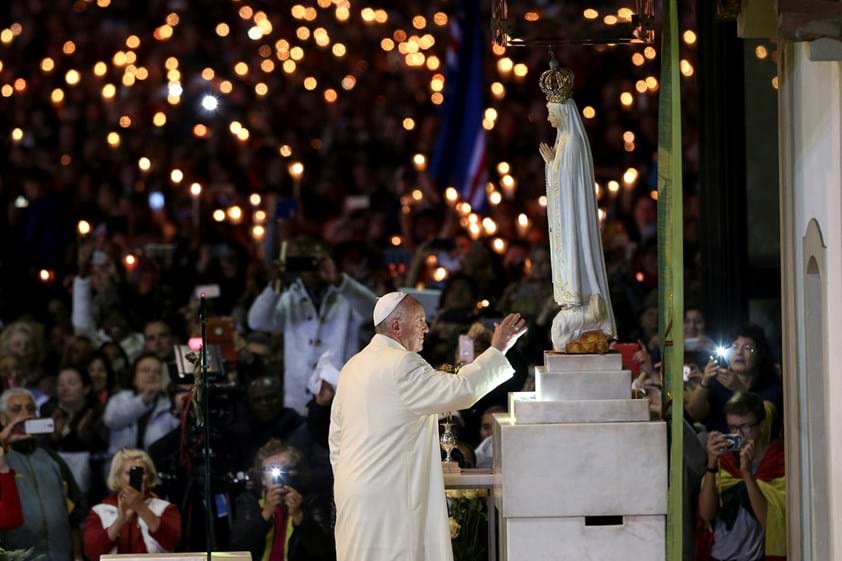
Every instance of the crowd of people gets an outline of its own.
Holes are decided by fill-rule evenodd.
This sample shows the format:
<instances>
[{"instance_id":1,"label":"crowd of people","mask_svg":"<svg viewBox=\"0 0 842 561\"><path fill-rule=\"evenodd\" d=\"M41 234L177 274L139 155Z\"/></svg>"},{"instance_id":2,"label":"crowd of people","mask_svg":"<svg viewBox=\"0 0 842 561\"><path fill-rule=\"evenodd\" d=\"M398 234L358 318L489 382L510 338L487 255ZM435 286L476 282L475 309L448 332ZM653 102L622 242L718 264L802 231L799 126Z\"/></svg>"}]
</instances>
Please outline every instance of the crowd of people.
<instances>
[{"instance_id":1,"label":"crowd of people","mask_svg":"<svg viewBox=\"0 0 842 561\"><path fill-rule=\"evenodd\" d=\"M8 470L27 475L16 479L18 492L2 491L7 529L0 534L0 544L7 548L38 548L52 559L97 558L100 553L203 549L205 536L201 503L203 456L191 369L178 368L176 350L201 334L192 294L184 314L146 320L138 332L122 313L131 284L117 276L106 247L79 254L101 262L87 271L95 288L85 287L82 266L73 280L65 326L45 324L27 316L7 324L0 335L0 377L2 381L0 481L8 488ZM306 264L303 271L290 272L275 263L263 289L225 310L235 329L215 335L222 367L211 383L213 490L219 498L213 513L228 523L216 524L215 538L222 547L245 549L262 558L275 558L279 538L304 559L330 559L334 516L328 442L331 409L339 369L371 336L376 290L338 268L330 246L305 234L288 241L288 262ZM779 436L783 409L780 373L761 328L749 326L736 330L726 353L717 356L699 307L686 312L685 389L688 473L695 473L696 495L687 498L699 507L699 537L708 526L715 559L732 558L735 551L762 551L764 536L781 528L765 524L766 516L780 524L783 467ZM458 238L449 257L463 268L448 278L421 354L434 365L456 365L473 359L490 346L492 323L507 311L520 311L532 329L508 355L517 374L457 417L457 444L453 456L465 467L490 467L494 455L491 443L492 413L505 411L507 392L531 389L534 369L548 345L546 326L539 319L547 307L519 306L515 293L534 303L534 296L552 294L543 248L531 251L534 264L487 307L475 305L481 280L468 267L470 253L485 250L479 242ZM632 385L651 399L653 419L663 417L656 331L642 338L630 365L640 372ZM25 429L27 420L51 419L52 425L40 437ZM743 437L738 461L727 452L732 435ZM137 465L143 471L142 486L131 488L129 470ZM211 321L220 319L217 299L209 299ZM108 310L108 321L92 319L97 308ZM49 336L59 326L70 332L63 338ZM459 245L467 246L468 255L458 256ZM470 342L470 350L459 344L460 337ZM22 517L15 518L14 513L17 500Z\"/></svg>"},{"instance_id":2,"label":"crowd of people","mask_svg":"<svg viewBox=\"0 0 842 561\"><path fill-rule=\"evenodd\" d=\"M486 135L492 193L483 216L464 210L427 176L424 163L435 145L439 105L432 101L430 80L445 68L409 68L400 49L386 50L384 41L429 32L436 43L426 54L444 61L448 34L426 2L408 1L382 24L363 23L355 7L347 24L318 2L317 23L346 49L342 56L301 39L310 20L269 13L273 39L255 42L247 33L256 22L256 8L244 17L240 3L197 2L89 2L55 5L37 1L3 3L0 80L13 89L0 97L0 126L9 132L0 151L0 197L9 220L0 222L0 264L0 548L36 550L50 561L97 559L100 554L205 549L203 445L191 372L175 349L200 337L199 294L206 294L209 341L219 349L210 398L214 535L218 548L249 550L255 559L332 559L334 517L328 435L338 370L374 333L371 316L377 296L401 287L414 290L431 320L422 356L435 366L460 364L490 348L494 321L513 311L522 314L530 329L508 355L515 377L457 416L455 457L464 467L491 466L492 413L505 411L507 392L531 389L533 367L542 362L554 313L539 141L551 134L535 80L547 63L542 49L487 51L486 77L503 85L506 94L488 102L498 113ZM780 502L774 502L783 470L779 435L782 410L780 373L762 330L751 325L734 333L728 360L713 359L716 338L731 326L705 330L700 294L697 162L692 111L685 122L686 355L687 472L696 475L687 503L698 506L689 524L714 558L755 560L775 553ZM637 46L559 52L576 73L576 103L597 109L585 122L595 159L603 243L619 341L638 342L634 388L650 397L654 416L662 416L658 349L655 166L657 81L644 92L634 86L657 74L656 56ZM197 103L208 90L220 97L217 113L197 113ZM527 78L499 69L503 55L527 65ZM739 459L724 452L724 434L744 436ZM296 72L280 70L297 42L305 49ZM129 65L148 72L149 78L125 79ZM137 56L135 63L117 64L117 50ZM413 31L414 14L426 15L426 29ZM691 79L683 84L688 103L697 95ZM632 106L618 103L625 91L634 93ZM119 83L112 97L103 96L107 83ZM685 58L693 62L692 43L684 41ZM50 427L27 426L37 419L53 421ZM166 88L174 69L180 88ZM623 76L604 81L608 66ZM67 72L76 69L82 78L73 85ZM164 21L172 37L160 39ZM320 86L305 87L305 75Z\"/></svg>"}]
</instances>

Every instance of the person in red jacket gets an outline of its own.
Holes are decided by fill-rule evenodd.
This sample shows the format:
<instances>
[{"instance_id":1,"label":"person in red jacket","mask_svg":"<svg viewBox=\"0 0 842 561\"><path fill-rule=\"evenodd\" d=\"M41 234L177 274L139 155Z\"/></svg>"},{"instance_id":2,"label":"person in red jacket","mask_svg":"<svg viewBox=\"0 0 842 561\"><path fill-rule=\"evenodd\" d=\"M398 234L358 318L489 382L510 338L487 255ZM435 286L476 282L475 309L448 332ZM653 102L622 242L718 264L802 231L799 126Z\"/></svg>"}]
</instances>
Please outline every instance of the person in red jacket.
<instances>
[{"instance_id":1,"label":"person in red jacket","mask_svg":"<svg viewBox=\"0 0 842 561\"><path fill-rule=\"evenodd\" d=\"M165 553L174 551L181 538L181 516L176 506L155 496L151 491L159 482L154 464L146 451L134 449L123 449L114 456L107 485L114 493L92 508L87 518L84 534L84 544L85 555L89 561L98 561L101 555L112 553L124 554L135 553ZM143 470L142 487L139 491L130 485L130 471L134 466Z\"/></svg>"},{"instance_id":2,"label":"person in red jacket","mask_svg":"<svg viewBox=\"0 0 842 561\"><path fill-rule=\"evenodd\" d=\"M20 527L23 523L22 508L15 478L15 471L10 468L6 456L6 446L16 439L28 438L19 434L12 434L15 427L24 421L22 419L11 423L0 432L0 530L8 530Z\"/></svg>"}]
</instances>

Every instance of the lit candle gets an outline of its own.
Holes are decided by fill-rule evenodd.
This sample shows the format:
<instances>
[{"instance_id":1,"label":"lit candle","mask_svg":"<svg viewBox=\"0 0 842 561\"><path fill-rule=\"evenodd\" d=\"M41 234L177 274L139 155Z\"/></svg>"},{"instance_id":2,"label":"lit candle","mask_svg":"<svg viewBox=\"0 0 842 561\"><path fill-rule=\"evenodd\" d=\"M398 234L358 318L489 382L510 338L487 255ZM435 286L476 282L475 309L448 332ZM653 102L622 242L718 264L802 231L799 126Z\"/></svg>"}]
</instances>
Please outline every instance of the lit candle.
<instances>
[{"instance_id":1,"label":"lit candle","mask_svg":"<svg viewBox=\"0 0 842 561\"><path fill-rule=\"evenodd\" d=\"M88 235L91 231L91 227L90 223L84 220L80 220L77 226L77 230L79 237L83 237Z\"/></svg>"},{"instance_id":2,"label":"lit candle","mask_svg":"<svg viewBox=\"0 0 842 561\"><path fill-rule=\"evenodd\" d=\"M296 200L300 200L300 192L301 178L303 174L304 170L304 165L300 162L296 161L291 163L288 167L288 171L294 182L294 196Z\"/></svg>"},{"instance_id":3,"label":"lit candle","mask_svg":"<svg viewBox=\"0 0 842 561\"><path fill-rule=\"evenodd\" d=\"M529 229L530 223L529 219L526 214L522 213L518 215L517 223L517 227L518 233L521 237L525 237Z\"/></svg>"},{"instance_id":4,"label":"lit candle","mask_svg":"<svg viewBox=\"0 0 842 561\"><path fill-rule=\"evenodd\" d=\"M190 186L190 191L192 199L192 217L194 230L198 231L200 224L200 200L199 200L202 190L201 184L195 182Z\"/></svg>"}]
</instances>

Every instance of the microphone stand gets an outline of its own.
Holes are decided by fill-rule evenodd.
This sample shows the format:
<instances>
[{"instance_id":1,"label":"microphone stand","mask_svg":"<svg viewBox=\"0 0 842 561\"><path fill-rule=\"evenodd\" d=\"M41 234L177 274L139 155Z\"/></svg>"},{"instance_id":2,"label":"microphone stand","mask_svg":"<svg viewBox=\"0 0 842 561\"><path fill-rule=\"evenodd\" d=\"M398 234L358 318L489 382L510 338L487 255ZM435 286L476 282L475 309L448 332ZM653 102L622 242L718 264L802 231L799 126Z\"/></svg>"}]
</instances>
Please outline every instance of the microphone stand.
<instances>
[{"instance_id":1,"label":"microphone stand","mask_svg":"<svg viewBox=\"0 0 842 561\"><path fill-rule=\"evenodd\" d=\"M204 487L206 518L206 547L207 561L212 561L212 551L215 541L213 523L213 504L211 490L211 472L210 463L211 459L210 442L209 396L207 346L207 317L205 295L203 292L200 296L200 304L199 315L201 326L201 334L202 344L200 358L201 374L202 410L204 439L203 448L204 470Z\"/></svg>"}]
</instances>

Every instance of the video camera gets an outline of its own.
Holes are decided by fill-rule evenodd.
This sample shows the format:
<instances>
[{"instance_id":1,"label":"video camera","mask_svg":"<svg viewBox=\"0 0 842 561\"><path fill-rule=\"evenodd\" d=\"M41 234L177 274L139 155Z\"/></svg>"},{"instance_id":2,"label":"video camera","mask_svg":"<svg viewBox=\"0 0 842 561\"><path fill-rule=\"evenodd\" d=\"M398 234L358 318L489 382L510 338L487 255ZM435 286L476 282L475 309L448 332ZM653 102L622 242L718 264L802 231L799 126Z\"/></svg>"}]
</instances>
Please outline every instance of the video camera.
<instances>
[{"instance_id":1,"label":"video camera","mask_svg":"<svg viewBox=\"0 0 842 561\"><path fill-rule=\"evenodd\" d=\"M177 383L186 384L192 384L195 378L195 374L201 367L201 349L194 349L187 345L175 345L174 350L174 361L168 367L171 379ZM218 345L208 345L207 350L208 374L208 383L215 383L224 379L224 365L222 351Z\"/></svg>"},{"instance_id":2,"label":"video camera","mask_svg":"<svg viewBox=\"0 0 842 561\"><path fill-rule=\"evenodd\" d=\"M237 406L244 394L244 388L227 380L222 350L218 345L208 345L207 350L208 401L210 442L213 455L222 458L227 458L231 443L227 437L226 428L235 421ZM188 345L176 345L174 349L174 360L168 367L173 384L182 386L195 384L195 374L201 369L201 349L195 350ZM188 412L188 421L186 433L186 446L197 459L200 455L201 449L199 445L203 439L203 430L195 421L193 409ZM225 461L220 461L218 467L225 469Z\"/></svg>"}]
</instances>

